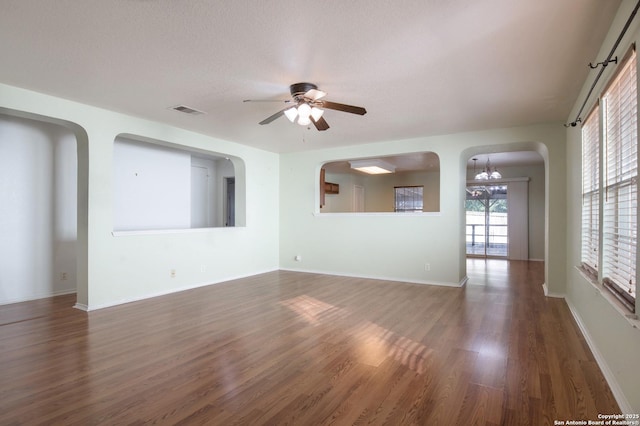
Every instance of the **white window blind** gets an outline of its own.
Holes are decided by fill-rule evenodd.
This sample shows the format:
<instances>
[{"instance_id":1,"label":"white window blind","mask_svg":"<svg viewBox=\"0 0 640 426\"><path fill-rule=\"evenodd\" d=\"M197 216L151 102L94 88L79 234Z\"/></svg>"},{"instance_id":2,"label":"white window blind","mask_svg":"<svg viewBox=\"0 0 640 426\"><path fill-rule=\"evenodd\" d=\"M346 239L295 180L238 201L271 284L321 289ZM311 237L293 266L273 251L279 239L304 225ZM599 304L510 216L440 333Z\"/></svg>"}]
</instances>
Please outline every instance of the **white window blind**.
<instances>
[{"instance_id":1,"label":"white window blind","mask_svg":"<svg viewBox=\"0 0 640 426\"><path fill-rule=\"evenodd\" d=\"M582 222L581 237L582 241L581 260L583 266L588 272L597 277L599 252L599 188L600 184L599 175L599 160L600 141L599 118L600 110L597 105L584 122L582 129Z\"/></svg>"},{"instance_id":2,"label":"white window blind","mask_svg":"<svg viewBox=\"0 0 640 426\"><path fill-rule=\"evenodd\" d=\"M627 60L620 65L621 69L610 83L602 97L604 112L603 118L605 145L603 185L604 196L603 223L603 282L624 303L633 311L635 304L636 282L637 201L637 101L636 56L634 51Z\"/></svg>"},{"instance_id":3,"label":"white window blind","mask_svg":"<svg viewBox=\"0 0 640 426\"><path fill-rule=\"evenodd\" d=\"M394 190L395 212L423 212L423 186L403 186L401 187L395 187Z\"/></svg>"}]
</instances>

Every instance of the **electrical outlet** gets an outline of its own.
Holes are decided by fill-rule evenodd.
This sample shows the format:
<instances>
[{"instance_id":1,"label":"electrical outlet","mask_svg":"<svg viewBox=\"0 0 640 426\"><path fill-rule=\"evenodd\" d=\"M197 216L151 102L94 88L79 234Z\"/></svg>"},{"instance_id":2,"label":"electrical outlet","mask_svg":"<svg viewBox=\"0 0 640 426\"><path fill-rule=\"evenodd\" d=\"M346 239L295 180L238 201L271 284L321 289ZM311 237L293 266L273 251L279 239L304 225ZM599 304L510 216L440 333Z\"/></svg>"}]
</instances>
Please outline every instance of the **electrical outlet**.
<instances>
[{"instance_id":1,"label":"electrical outlet","mask_svg":"<svg viewBox=\"0 0 640 426\"><path fill-rule=\"evenodd\" d=\"M426 271L430 271L431 267L430 269L430 263L425 263L424 270Z\"/></svg>"},{"instance_id":2,"label":"electrical outlet","mask_svg":"<svg viewBox=\"0 0 640 426\"><path fill-rule=\"evenodd\" d=\"M170 274L171 278L175 278L176 276L176 270L174 269L173 268L170 272Z\"/></svg>"},{"instance_id":3,"label":"electrical outlet","mask_svg":"<svg viewBox=\"0 0 640 426\"><path fill-rule=\"evenodd\" d=\"M200 268L201 273L202 272L206 272L207 267L205 266L207 265L202 264Z\"/></svg>"},{"instance_id":4,"label":"electrical outlet","mask_svg":"<svg viewBox=\"0 0 640 426\"><path fill-rule=\"evenodd\" d=\"M61 280L67 280L67 274L66 272L62 272L61 275Z\"/></svg>"},{"instance_id":5,"label":"electrical outlet","mask_svg":"<svg viewBox=\"0 0 640 426\"><path fill-rule=\"evenodd\" d=\"M294 260L299 262L302 261L302 256L298 255L297 254L294 258Z\"/></svg>"}]
</instances>

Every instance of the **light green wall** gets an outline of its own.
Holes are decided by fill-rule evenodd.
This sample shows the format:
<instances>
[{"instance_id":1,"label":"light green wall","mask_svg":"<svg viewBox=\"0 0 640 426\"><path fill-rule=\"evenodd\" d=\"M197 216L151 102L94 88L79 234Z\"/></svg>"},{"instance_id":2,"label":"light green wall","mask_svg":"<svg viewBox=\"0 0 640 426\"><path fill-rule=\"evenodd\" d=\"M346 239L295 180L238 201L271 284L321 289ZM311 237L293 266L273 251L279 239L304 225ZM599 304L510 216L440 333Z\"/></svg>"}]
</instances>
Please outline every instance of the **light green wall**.
<instances>
[{"instance_id":1,"label":"light green wall","mask_svg":"<svg viewBox=\"0 0 640 426\"><path fill-rule=\"evenodd\" d=\"M623 312L614 307L615 302L610 301L606 292L588 282L576 267L580 264L581 234L581 130L578 126L568 128L566 132L567 146L567 248L567 280L566 297L596 355L623 410L630 413L640 413L640 329L640 322L626 319ZM617 16L597 57L598 61L605 60L635 5L636 1L624 0ZM623 57L632 42L638 43L640 39L640 21L637 15L615 53L619 58ZM590 73L567 121L573 121L586 96L595 78L595 73ZM610 65L604 73L581 117L584 118L616 67Z\"/></svg>"},{"instance_id":2,"label":"light green wall","mask_svg":"<svg viewBox=\"0 0 640 426\"><path fill-rule=\"evenodd\" d=\"M564 229L566 225L565 206L565 133L561 123L544 125L456 134L281 155L280 244L280 268L348 275L367 276L417 282L457 285L466 278L464 243L464 195L466 179L466 161L473 155L484 152L534 150L542 155L546 163L545 176L548 198L545 202L545 232L549 237L545 255L546 283L555 292L565 292L566 273ZM424 151L434 152L440 156L440 212L405 216L393 214L318 214L319 172L322 163L349 159L366 158ZM430 263L430 271L425 270L425 263ZM297 255L302 256L302 261L294 261Z\"/></svg>"},{"instance_id":3,"label":"light green wall","mask_svg":"<svg viewBox=\"0 0 640 426\"><path fill-rule=\"evenodd\" d=\"M78 147L79 179L78 241L80 249L78 260L78 304L82 307L92 309L262 272L278 268L279 220L278 204L273 201L279 199L279 160L278 155L176 128L5 85L0 85L0 113L35 118L67 125L79 135ZM239 194L246 192L246 206L243 201L237 204L237 217L246 217L246 226L200 230L188 230L172 233L133 234L118 236L112 235L113 225L113 141L121 132L209 153L227 154L244 161L233 164L236 169L236 189ZM176 278L169 276L172 269L176 270Z\"/></svg>"}]
</instances>

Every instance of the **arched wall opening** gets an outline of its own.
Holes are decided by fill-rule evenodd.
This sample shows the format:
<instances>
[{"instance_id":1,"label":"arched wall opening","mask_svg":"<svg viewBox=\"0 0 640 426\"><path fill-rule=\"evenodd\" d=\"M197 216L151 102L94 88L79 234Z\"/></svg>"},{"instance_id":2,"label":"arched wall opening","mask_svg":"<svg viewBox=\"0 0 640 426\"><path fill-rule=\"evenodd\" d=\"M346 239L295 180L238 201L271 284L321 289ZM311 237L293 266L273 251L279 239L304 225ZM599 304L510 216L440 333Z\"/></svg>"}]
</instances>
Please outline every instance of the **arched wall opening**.
<instances>
[{"instance_id":1,"label":"arched wall opening","mask_svg":"<svg viewBox=\"0 0 640 426\"><path fill-rule=\"evenodd\" d=\"M2 276L0 283L0 304L11 303L69 293L76 293L77 304L86 304L88 293L87 261L88 257L87 227L88 221L87 203L88 199L88 137L85 130L73 123L0 107L0 232L3 236L0 246L0 269Z\"/></svg>"},{"instance_id":2,"label":"arched wall opening","mask_svg":"<svg viewBox=\"0 0 640 426\"><path fill-rule=\"evenodd\" d=\"M460 191L463 206L465 201L466 187L466 183L469 176L468 165L470 159L479 157L486 158L492 154L503 153L511 153L528 151L538 153L544 162L544 252L543 256L545 273L545 283L549 282L548 272L549 268L549 230L550 208L549 202L550 198L550 187L549 170L550 170L548 149L543 143L537 142L519 142L517 143L512 143L493 145L478 146L467 149L461 153L460 162L460 172L463 178L464 186ZM460 256L462 265L466 265L466 237L465 226L461 226L461 233ZM465 224L466 220L465 213L465 209L461 209L460 224Z\"/></svg>"},{"instance_id":3,"label":"arched wall opening","mask_svg":"<svg viewBox=\"0 0 640 426\"><path fill-rule=\"evenodd\" d=\"M429 151L407 153L369 158L357 158L323 163L319 171L320 181L320 206L319 213L374 213L415 212L435 213L440 212L440 159L437 153Z\"/></svg>"}]
</instances>

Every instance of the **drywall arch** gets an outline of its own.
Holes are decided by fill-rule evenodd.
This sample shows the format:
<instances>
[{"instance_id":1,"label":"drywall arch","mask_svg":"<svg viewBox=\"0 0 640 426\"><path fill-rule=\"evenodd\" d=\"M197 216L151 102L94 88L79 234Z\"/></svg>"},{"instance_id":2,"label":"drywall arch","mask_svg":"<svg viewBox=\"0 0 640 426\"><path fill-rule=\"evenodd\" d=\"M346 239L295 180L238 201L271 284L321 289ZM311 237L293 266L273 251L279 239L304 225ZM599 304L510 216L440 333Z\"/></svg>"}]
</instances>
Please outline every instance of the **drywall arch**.
<instances>
[{"instance_id":1,"label":"drywall arch","mask_svg":"<svg viewBox=\"0 0 640 426\"><path fill-rule=\"evenodd\" d=\"M75 136L77 153L77 230L76 253L76 306L87 306L88 300L88 152L89 148L88 135L85 129L77 124L72 122L23 111L0 107L0 114L6 116L27 119L61 126L69 130Z\"/></svg>"},{"instance_id":2,"label":"drywall arch","mask_svg":"<svg viewBox=\"0 0 640 426\"><path fill-rule=\"evenodd\" d=\"M552 235L550 232L551 222L557 220L551 209L552 198L550 189L551 181L549 148L543 143L532 141L476 146L463 150L460 157L460 173L464 177L460 180L466 184L466 173L467 163L470 158L482 154L489 154L501 152L532 151L537 153L544 159L545 179L545 229L544 234L545 245L544 256L545 282L543 286L547 295L560 295L564 293L564 282L555 282L550 287L550 271L562 271L564 267L564 234L558 233ZM466 258L465 242L463 234L460 245L461 259ZM463 204L465 188L461 187L460 192ZM464 210L461 210L461 223L464 223ZM465 261L460 264L465 265Z\"/></svg>"}]
</instances>

